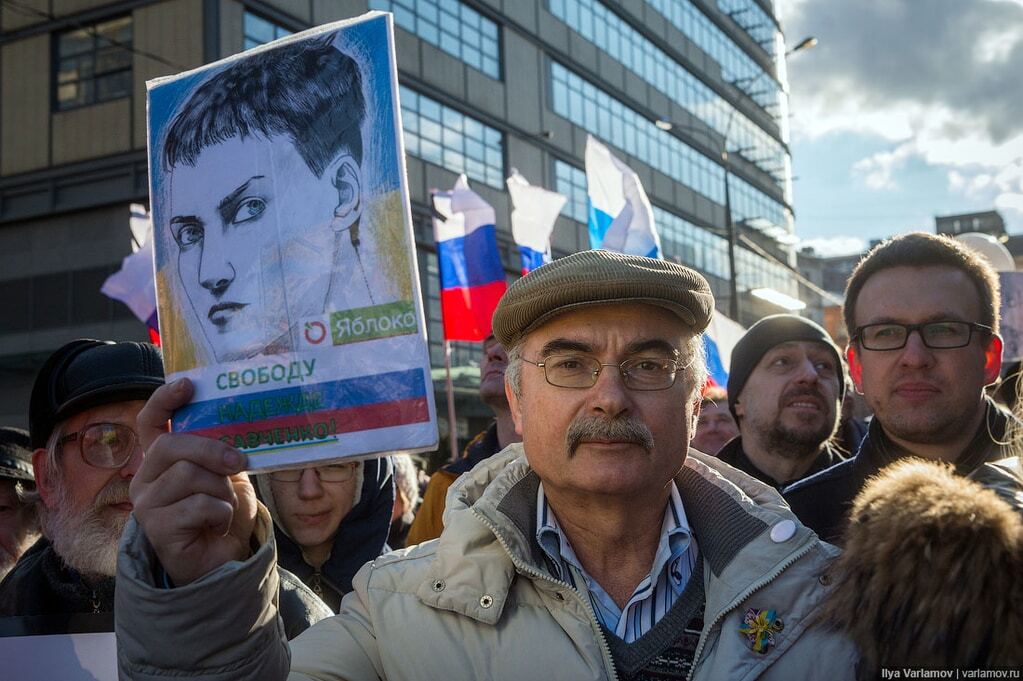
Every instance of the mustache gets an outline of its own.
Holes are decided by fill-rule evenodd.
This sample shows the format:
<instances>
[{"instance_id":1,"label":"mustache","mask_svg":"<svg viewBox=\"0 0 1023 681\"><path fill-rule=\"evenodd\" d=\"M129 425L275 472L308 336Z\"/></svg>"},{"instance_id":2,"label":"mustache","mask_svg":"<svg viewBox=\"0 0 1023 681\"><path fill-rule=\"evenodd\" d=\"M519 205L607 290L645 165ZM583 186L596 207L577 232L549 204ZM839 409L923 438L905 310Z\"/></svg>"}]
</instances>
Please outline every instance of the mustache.
<instances>
[{"instance_id":1,"label":"mustache","mask_svg":"<svg viewBox=\"0 0 1023 681\"><path fill-rule=\"evenodd\" d=\"M130 502L129 488L130 484L127 480L121 479L115 479L103 488L96 497L92 505L93 509L99 509L105 506Z\"/></svg>"},{"instance_id":2,"label":"mustache","mask_svg":"<svg viewBox=\"0 0 1023 681\"><path fill-rule=\"evenodd\" d=\"M566 433L566 443L569 456L573 456L580 443L585 440L604 440L626 442L632 442L640 445L648 452L654 448L654 438L649 428L642 422L626 417L610 420L597 417L579 417L572 421Z\"/></svg>"}]
</instances>

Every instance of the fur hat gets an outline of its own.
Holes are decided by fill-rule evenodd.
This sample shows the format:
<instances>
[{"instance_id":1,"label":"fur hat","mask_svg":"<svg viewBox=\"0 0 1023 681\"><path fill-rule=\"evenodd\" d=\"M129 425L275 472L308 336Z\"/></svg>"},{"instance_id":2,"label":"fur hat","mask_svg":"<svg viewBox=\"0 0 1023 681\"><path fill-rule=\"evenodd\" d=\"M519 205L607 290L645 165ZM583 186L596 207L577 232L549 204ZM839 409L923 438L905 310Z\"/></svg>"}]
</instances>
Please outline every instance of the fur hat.
<instances>
[{"instance_id":1,"label":"fur hat","mask_svg":"<svg viewBox=\"0 0 1023 681\"><path fill-rule=\"evenodd\" d=\"M1023 620L1018 611L1023 595L1023 522L1018 514L991 491L954 473L952 466L911 459L895 463L869 482L854 502L846 534L844 551L834 567L834 587L822 615L851 637L862 653L862 670L872 679L880 667L973 668L1014 667L1023 664Z\"/></svg>"}]
</instances>

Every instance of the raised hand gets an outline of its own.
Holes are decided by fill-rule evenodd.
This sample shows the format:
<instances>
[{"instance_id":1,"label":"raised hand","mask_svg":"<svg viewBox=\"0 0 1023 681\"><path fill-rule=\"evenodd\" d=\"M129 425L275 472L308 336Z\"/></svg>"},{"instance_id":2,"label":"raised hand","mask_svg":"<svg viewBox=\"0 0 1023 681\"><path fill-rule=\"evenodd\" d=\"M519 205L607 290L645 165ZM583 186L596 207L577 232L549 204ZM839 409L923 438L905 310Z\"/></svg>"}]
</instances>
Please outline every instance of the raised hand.
<instances>
[{"instance_id":1,"label":"raised hand","mask_svg":"<svg viewBox=\"0 0 1023 681\"><path fill-rule=\"evenodd\" d=\"M188 584L228 561L245 559L251 554L250 544L257 508L254 490L245 473L246 459L237 449L211 438L168 432L168 422L174 410L186 404L192 395L193 387L187 379L181 379L156 390L138 415L138 435L146 457L131 483L130 492L136 518L167 573L177 586Z\"/></svg>"}]
</instances>

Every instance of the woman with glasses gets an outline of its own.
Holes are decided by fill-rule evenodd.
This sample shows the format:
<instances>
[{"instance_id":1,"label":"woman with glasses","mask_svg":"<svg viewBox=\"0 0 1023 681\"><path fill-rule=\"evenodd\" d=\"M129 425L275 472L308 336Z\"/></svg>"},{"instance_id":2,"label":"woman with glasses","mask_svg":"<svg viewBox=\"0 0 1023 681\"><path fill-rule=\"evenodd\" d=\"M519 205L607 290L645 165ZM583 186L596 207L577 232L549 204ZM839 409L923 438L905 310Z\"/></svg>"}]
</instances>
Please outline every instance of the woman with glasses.
<instances>
[{"instance_id":1,"label":"woman with glasses","mask_svg":"<svg viewBox=\"0 0 1023 681\"><path fill-rule=\"evenodd\" d=\"M301 578L336 613L343 595L352 589L352 578L361 566L385 552L394 500L393 467L389 458L358 462L346 462L310 467L281 470L255 476L259 495L273 517L279 565Z\"/></svg>"}]
</instances>

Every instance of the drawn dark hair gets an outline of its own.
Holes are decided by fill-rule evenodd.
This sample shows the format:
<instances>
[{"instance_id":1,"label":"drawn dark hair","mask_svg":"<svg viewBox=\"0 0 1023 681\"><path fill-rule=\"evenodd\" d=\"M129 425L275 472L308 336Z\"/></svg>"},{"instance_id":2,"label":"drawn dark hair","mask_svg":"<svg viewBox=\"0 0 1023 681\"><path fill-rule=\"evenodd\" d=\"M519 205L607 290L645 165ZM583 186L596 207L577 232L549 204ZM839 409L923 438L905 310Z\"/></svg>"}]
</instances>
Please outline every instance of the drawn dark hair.
<instances>
[{"instance_id":1,"label":"drawn dark hair","mask_svg":"<svg viewBox=\"0 0 1023 681\"><path fill-rule=\"evenodd\" d=\"M361 127L366 113L361 76L356 61L333 46L333 35L289 44L236 62L202 83L179 110L167 132L163 159L164 167L169 169L179 164L194 165L202 149L237 136L287 134L312 172L318 177L343 149L360 164L362 157Z\"/></svg>"}]
</instances>

